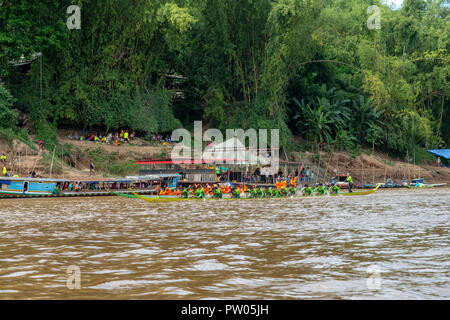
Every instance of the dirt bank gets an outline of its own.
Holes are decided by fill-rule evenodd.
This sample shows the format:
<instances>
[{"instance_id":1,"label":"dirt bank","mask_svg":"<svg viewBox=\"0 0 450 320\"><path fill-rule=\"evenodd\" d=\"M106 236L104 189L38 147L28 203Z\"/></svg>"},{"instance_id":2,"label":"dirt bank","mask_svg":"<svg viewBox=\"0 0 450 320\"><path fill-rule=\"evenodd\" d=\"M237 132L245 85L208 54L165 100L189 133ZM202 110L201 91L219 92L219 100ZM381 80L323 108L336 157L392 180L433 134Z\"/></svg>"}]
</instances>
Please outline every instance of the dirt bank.
<instances>
[{"instance_id":1,"label":"dirt bank","mask_svg":"<svg viewBox=\"0 0 450 320\"><path fill-rule=\"evenodd\" d=\"M89 161L92 160L96 166L95 177L116 176L121 176L131 174L137 174L137 166L133 165L135 161L156 157L163 157L169 155L173 145L168 144L164 145L158 142L151 144L141 139L137 139L128 144L123 144L119 146L102 144L86 141L76 141L65 138L60 138L58 147L55 153L46 150L41 156L39 153L37 144L30 143L31 147L22 142L16 140L11 144L4 140L0 140L0 154L4 152L7 157L6 167L11 175L28 176L30 172L35 171L38 177L49 177L51 172L51 177L58 178L84 178L89 177ZM114 174L110 172L109 167L119 167L116 171L121 174Z\"/></svg>"},{"instance_id":2,"label":"dirt bank","mask_svg":"<svg viewBox=\"0 0 450 320\"><path fill-rule=\"evenodd\" d=\"M392 178L396 183L400 183L402 179L409 181L415 178L424 178L425 181L431 183L446 183L450 182L450 169L437 167L426 164L416 165L400 161L379 152L372 154L368 151L364 151L358 156L354 156L341 152L337 152L330 154L324 152L320 153L320 160L311 153L294 153L294 160L317 165L320 161L319 180L330 181L331 178L337 174L350 174L355 182L363 184L370 183L385 182L387 178Z\"/></svg>"},{"instance_id":3,"label":"dirt bank","mask_svg":"<svg viewBox=\"0 0 450 320\"><path fill-rule=\"evenodd\" d=\"M65 135L60 135L60 146L57 153L63 155L53 157L52 152L46 151L39 156L38 147L30 142L30 146L16 140L10 143L0 139L0 153L4 153L8 156L7 168L10 173L26 177L33 169L39 177L49 177L51 172L51 177L78 178L84 178L89 177L89 160L93 160L96 165L96 177L129 175L138 173L134 162L144 159L169 157L173 145L156 142L150 143L141 139L135 139L129 144L124 144L119 146L99 144L94 142L69 140ZM310 153L293 153L291 159L292 160L316 166L320 163L320 169L315 172L321 181L329 181L336 173L343 174L350 173L356 183L364 184L368 183L385 182L387 178L391 178L398 183L403 179L409 180L419 177L424 178L426 182L435 183L450 183L450 169L426 165L416 165L403 162L393 159L382 153L368 154L368 151L364 151L356 157L339 151L332 154L322 152L319 158Z\"/></svg>"}]
</instances>

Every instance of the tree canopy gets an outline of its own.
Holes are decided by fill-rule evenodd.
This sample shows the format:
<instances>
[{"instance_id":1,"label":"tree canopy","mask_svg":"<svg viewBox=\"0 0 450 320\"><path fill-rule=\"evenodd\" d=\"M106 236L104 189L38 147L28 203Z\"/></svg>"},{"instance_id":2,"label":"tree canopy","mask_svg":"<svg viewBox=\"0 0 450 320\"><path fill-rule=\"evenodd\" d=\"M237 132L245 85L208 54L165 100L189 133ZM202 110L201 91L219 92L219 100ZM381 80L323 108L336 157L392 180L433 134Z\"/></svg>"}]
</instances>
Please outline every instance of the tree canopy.
<instances>
[{"instance_id":1,"label":"tree canopy","mask_svg":"<svg viewBox=\"0 0 450 320\"><path fill-rule=\"evenodd\" d=\"M202 120L209 126L219 128L280 128L282 147L292 148L292 136L301 136L307 143L327 142L343 149L350 149L363 144L374 145L399 154L405 154L414 147L438 148L449 143L450 116L449 111L449 46L450 32L449 5L443 0L405 0L401 10L392 10L380 0L140 0L60 0L2 0L0 4L0 126L14 125L18 111L27 113L37 129L44 127L100 127L108 131L127 126L144 134L168 132L180 127L192 128L194 120ZM81 7L81 29L67 29L67 9L71 4ZM380 8L381 29L367 28L368 7L375 4ZM32 61L18 67L18 61ZM35 53L43 53L37 59Z\"/></svg>"}]
</instances>

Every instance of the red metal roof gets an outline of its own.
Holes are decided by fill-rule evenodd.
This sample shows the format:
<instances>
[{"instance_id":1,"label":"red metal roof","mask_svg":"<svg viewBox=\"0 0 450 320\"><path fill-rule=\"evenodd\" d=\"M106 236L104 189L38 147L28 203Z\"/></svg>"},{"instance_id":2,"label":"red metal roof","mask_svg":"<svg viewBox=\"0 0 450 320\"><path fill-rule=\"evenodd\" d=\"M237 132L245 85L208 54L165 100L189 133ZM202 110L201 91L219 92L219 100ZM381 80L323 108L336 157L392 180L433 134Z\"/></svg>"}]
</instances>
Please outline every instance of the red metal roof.
<instances>
[{"instance_id":1,"label":"red metal roof","mask_svg":"<svg viewBox=\"0 0 450 320\"><path fill-rule=\"evenodd\" d=\"M239 162L248 161L248 160L225 159L206 159L198 160L187 158L180 158L178 159L152 159L141 161L135 162L135 164L211 164L216 162L239 161Z\"/></svg>"},{"instance_id":2,"label":"red metal roof","mask_svg":"<svg viewBox=\"0 0 450 320\"><path fill-rule=\"evenodd\" d=\"M180 158L176 159L165 158L161 159L153 159L138 161L134 163L139 165L144 164L211 164L217 162L223 162L221 163L228 162L247 162L250 160L227 159L203 159L199 160L188 158ZM280 160L279 163L282 164L292 164L299 165L304 164L300 162L288 161L284 161Z\"/></svg>"}]
</instances>

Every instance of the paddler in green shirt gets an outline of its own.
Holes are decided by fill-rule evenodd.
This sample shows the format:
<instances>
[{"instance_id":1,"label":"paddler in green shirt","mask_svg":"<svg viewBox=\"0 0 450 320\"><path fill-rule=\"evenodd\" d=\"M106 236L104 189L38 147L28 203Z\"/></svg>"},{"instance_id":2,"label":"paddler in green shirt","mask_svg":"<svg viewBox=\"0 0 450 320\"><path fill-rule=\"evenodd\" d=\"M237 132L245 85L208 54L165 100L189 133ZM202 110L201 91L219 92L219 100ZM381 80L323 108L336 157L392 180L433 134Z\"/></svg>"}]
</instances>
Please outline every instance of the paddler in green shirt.
<instances>
[{"instance_id":1,"label":"paddler in green shirt","mask_svg":"<svg viewBox=\"0 0 450 320\"><path fill-rule=\"evenodd\" d=\"M347 177L346 181L348 182L348 185L349 193L352 193L353 182L352 178L348 172Z\"/></svg>"},{"instance_id":2,"label":"paddler in green shirt","mask_svg":"<svg viewBox=\"0 0 450 320\"><path fill-rule=\"evenodd\" d=\"M329 189L330 193L337 194L340 192L340 188L336 185L333 184Z\"/></svg>"},{"instance_id":3,"label":"paddler in green shirt","mask_svg":"<svg viewBox=\"0 0 450 320\"><path fill-rule=\"evenodd\" d=\"M280 197L280 193L278 189L279 188L275 188L274 190L274 194L273 197L275 198L279 198Z\"/></svg>"},{"instance_id":4,"label":"paddler in green shirt","mask_svg":"<svg viewBox=\"0 0 450 320\"><path fill-rule=\"evenodd\" d=\"M217 186L214 192L214 195L216 199L221 199L223 196L222 190L219 188Z\"/></svg>"},{"instance_id":5,"label":"paddler in green shirt","mask_svg":"<svg viewBox=\"0 0 450 320\"><path fill-rule=\"evenodd\" d=\"M273 195L273 190L271 186L267 191L267 195L268 197L272 197Z\"/></svg>"},{"instance_id":6,"label":"paddler in green shirt","mask_svg":"<svg viewBox=\"0 0 450 320\"><path fill-rule=\"evenodd\" d=\"M301 193L306 196L311 196L313 193L313 191L311 187L310 188L307 184L301 189Z\"/></svg>"},{"instance_id":7,"label":"paddler in green shirt","mask_svg":"<svg viewBox=\"0 0 450 320\"><path fill-rule=\"evenodd\" d=\"M291 196L295 196L295 195L297 191L296 187L292 186L289 188L289 192Z\"/></svg>"},{"instance_id":8,"label":"paddler in green shirt","mask_svg":"<svg viewBox=\"0 0 450 320\"><path fill-rule=\"evenodd\" d=\"M195 193L195 197L198 198L204 198L205 196L205 189L204 191L203 187L200 187L196 189Z\"/></svg>"},{"instance_id":9,"label":"paddler in green shirt","mask_svg":"<svg viewBox=\"0 0 450 320\"><path fill-rule=\"evenodd\" d=\"M264 188L260 188L259 190L259 194L261 198L265 198L266 195L263 189Z\"/></svg>"},{"instance_id":10,"label":"paddler in green shirt","mask_svg":"<svg viewBox=\"0 0 450 320\"><path fill-rule=\"evenodd\" d=\"M189 189L188 188L184 188L183 191L184 198L186 198L186 200L189 196Z\"/></svg>"},{"instance_id":11,"label":"paddler in green shirt","mask_svg":"<svg viewBox=\"0 0 450 320\"><path fill-rule=\"evenodd\" d=\"M326 193L326 187L325 187L321 184L319 184L314 190L314 192L317 192L317 195L325 195Z\"/></svg>"},{"instance_id":12,"label":"paddler in green shirt","mask_svg":"<svg viewBox=\"0 0 450 320\"><path fill-rule=\"evenodd\" d=\"M281 195L283 196L287 196L288 194L288 189L287 191L286 187L283 186L281 189Z\"/></svg>"}]
</instances>

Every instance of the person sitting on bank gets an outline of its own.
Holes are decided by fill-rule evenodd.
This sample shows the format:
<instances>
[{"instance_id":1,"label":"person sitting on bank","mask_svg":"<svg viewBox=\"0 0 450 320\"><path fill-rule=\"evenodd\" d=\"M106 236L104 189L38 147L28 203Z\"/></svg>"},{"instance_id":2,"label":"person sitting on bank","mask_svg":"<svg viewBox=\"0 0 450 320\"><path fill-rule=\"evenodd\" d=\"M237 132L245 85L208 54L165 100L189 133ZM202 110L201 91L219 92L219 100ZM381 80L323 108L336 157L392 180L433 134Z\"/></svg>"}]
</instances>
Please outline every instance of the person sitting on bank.
<instances>
[{"instance_id":1,"label":"person sitting on bank","mask_svg":"<svg viewBox=\"0 0 450 320\"><path fill-rule=\"evenodd\" d=\"M5 156L4 152L0 158L1 162L5 163L7 159L6 154Z\"/></svg>"}]
</instances>

